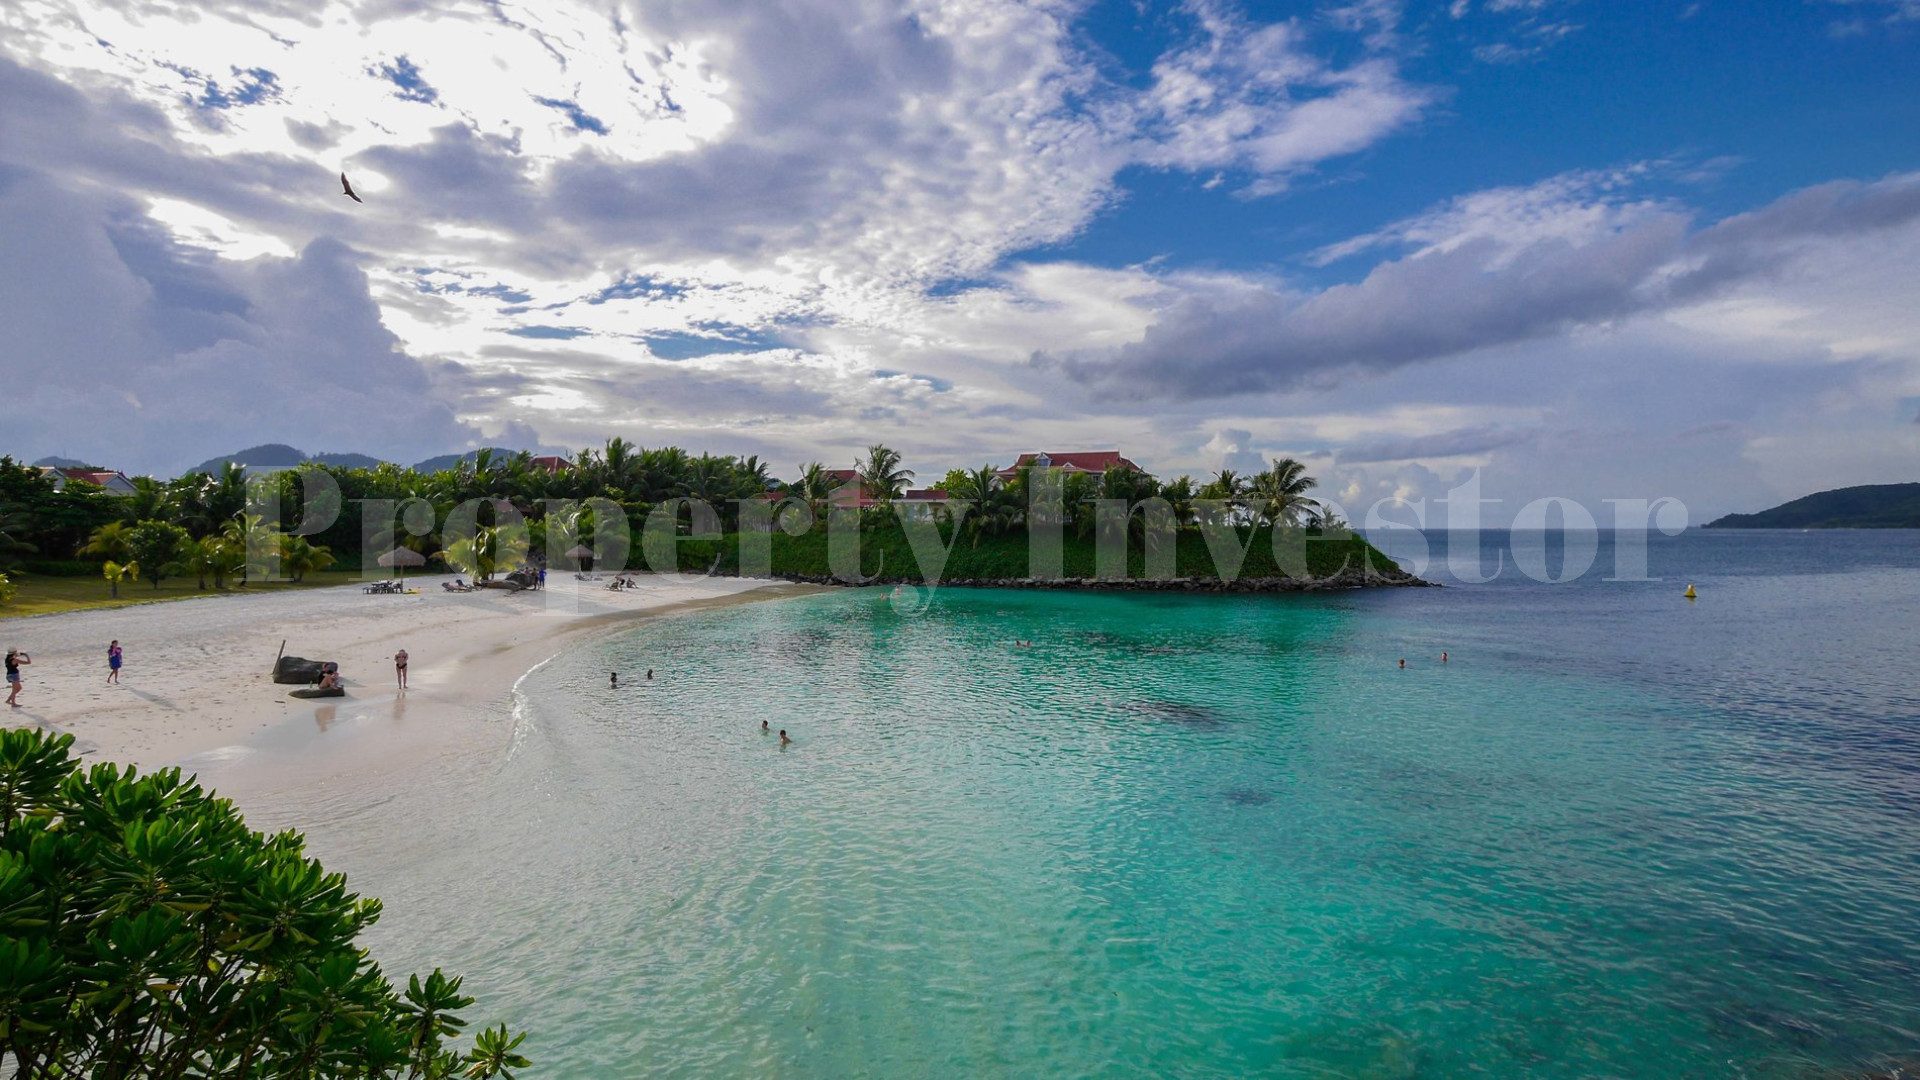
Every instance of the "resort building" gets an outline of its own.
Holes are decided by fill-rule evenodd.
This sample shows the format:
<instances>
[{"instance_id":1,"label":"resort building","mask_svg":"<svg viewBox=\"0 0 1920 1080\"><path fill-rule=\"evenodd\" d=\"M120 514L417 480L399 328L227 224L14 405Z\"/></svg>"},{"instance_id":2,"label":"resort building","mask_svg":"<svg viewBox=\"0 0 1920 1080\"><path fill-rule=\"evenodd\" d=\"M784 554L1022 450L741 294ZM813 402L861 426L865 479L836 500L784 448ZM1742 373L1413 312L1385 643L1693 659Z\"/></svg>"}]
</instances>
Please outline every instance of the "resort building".
<instances>
[{"instance_id":1,"label":"resort building","mask_svg":"<svg viewBox=\"0 0 1920 1080\"><path fill-rule=\"evenodd\" d=\"M1095 475L1103 474L1109 467L1116 466L1135 471L1145 471L1115 450L1103 451L1060 453L1037 452L1020 455L1012 467L1001 470L999 474L1003 480L1011 480L1028 468L1056 469L1064 473L1085 473Z\"/></svg>"},{"instance_id":2,"label":"resort building","mask_svg":"<svg viewBox=\"0 0 1920 1080\"><path fill-rule=\"evenodd\" d=\"M60 467L42 467L41 474L51 476L55 491L63 491L70 480L92 484L103 488L110 494L125 496L135 494L136 488L125 474L116 470L100 470Z\"/></svg>"},{"instance_id":3,"label":"resort building","mask_svg":"<svg viewBox=\"0 0 1920 1080\"><path fill-rule=\"evenodd\" d=\"M928 519L933 517L937 508L946 506L950 500L949 492L938 488L912 489L905 492L897 506L900 513L904 516L922 519Z\"/></svg>"}]
</instances>

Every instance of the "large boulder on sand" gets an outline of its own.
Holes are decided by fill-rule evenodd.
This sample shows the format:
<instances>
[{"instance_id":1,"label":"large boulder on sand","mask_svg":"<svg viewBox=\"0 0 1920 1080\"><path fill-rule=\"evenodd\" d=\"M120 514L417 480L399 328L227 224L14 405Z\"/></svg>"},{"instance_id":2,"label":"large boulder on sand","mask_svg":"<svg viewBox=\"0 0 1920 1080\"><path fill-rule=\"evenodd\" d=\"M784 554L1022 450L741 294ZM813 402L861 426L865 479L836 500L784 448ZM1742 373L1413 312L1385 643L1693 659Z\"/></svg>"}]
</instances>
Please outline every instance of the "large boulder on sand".
<instances>
[{"instance_id":1,"label":"large boulder on sand","mask_svg":"<svg viewBox=\"0 0 1920 1080\"><path fill-rule=\"evenodd\" d=\"M282 656L277 662L273 675L273 682L280 684L310 684L319 682L325 672L336 667L332 662L311 660L294 656Z\"/></svg>"}]
</instances>

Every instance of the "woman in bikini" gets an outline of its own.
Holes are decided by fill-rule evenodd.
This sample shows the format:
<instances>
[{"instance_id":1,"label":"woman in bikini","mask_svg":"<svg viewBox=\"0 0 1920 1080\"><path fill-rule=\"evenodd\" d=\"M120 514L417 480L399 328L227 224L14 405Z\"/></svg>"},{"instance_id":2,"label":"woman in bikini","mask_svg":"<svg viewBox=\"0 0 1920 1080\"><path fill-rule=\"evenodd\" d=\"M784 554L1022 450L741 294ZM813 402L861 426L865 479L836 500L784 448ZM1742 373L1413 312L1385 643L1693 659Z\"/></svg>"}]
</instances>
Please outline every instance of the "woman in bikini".
<instances>
[{"instance_id":1,"label":"woman in bikini","mask_svg":"<svg viewBox=\"0 0 1920 1080\"><path fill-rule=\"evenodd\" d=\"M398 687L403 690L407 688L408 653L403 647L395 654L394 658Z\"/></svg>"}]
</instances>

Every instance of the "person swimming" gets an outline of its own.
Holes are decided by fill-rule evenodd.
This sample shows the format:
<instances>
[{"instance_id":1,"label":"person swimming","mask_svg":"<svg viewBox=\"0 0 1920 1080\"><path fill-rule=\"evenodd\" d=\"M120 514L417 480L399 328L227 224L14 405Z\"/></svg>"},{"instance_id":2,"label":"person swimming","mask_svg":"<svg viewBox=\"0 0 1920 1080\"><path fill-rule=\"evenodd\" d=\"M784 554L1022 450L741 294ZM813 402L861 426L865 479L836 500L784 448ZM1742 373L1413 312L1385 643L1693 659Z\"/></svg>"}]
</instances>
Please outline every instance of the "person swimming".
<instances>
[{"instance_id":1,"label":"person swimming","mask_svg":"<svg viewBox=\"0 0 1920 1080\"><path fill-rule=\"evenodd\" d=\"M610 689L618 689L618 677L617 672L610 672Z\"/></svg>"},{"instance_id":2,"label":"person swimming","mask_svg":"<svg viewBox=\"0 0 1920 1080\"><path fill-rule=\"evenodd\" d=\"M770 729L769 722L763 718L760 730L763 735L770 733Z\"/></svg>"},{"instance_id":3,"label":"person swimming","mask_svg":"<svg viewBox=\"0 0 1920 1080\"><path fill-rule=\"evenodd\" d=\"M1399 661L1398 666L1401 670L1406 668L1406 661L1403 657Z\"/></svg>"},{"instance_id":4,"label":"person swimming","mask_svg":"<svg viewBox=\"0 0 1920 1080\"><path fill-rule=\"evenodd\" d=\"M653 677L653 670L649 668L646 671L645 677L647 681L651 681Z\"/></svg>"},{"instance_id":5,"label":"person swimming","mask_svg":"<svg viewBox=\"0 0 1920 1080\"><path fill-rule=\"evenodd\" d=\"M1443 651L1440 659L1443 664L1449 662L1449 657L1447 652Z\"/></svg>"},{"instance_id":6,"label":"person swimming","mask_svg":"<svg viewBox=\"0 0 1920 1080\"><path fill-rule=\"evenodd\" d=\"M785 729L781 729L779 732L780 745L783 747L792 744L793 740L788 735Z\"/></svg>"}]
</instances>

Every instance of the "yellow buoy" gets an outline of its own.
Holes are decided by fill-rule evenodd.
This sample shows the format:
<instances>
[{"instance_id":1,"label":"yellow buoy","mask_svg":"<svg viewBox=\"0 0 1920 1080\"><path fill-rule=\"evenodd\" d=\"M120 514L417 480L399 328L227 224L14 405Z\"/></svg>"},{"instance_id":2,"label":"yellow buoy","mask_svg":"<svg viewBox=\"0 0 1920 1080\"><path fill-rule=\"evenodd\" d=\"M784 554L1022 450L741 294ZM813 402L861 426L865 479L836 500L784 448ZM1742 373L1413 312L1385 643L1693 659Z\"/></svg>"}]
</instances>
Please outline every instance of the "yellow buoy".
<instances>
[{"instance_id":1,"label":"yellow buoy","mask_svg":"<svg viewBox=\"0 0 1920 1080\"><path fill-rule=\"evenodd\" d=\"M1694 585L1689 584L1684 594L1685 598L1692 600L1697 599L1697 594Z\"/></svg>"}]
</instances>

